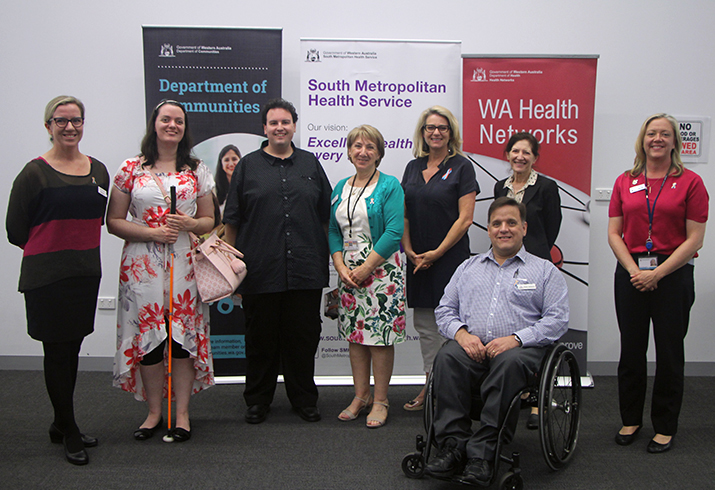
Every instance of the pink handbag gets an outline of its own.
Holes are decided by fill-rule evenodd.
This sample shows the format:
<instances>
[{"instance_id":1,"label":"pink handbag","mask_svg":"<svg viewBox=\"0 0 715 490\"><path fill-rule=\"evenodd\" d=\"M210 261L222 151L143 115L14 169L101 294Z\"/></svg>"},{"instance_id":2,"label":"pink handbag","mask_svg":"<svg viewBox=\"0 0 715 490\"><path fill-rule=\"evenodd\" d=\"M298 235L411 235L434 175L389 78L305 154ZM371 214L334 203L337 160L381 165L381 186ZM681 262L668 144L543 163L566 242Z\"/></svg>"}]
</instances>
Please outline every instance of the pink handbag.
<instances>
[{"instance_id":1,"label":"pink handbag","mask_svg":"<svg viewBox=\"0 0 715 490\"><path fill-rule=\"evenodd\" d=\"M204 303L210 303L230 296L245 278L247 271L245 263L241 260L243 254L219 238L215 232L203 241L191 233L193 267L199 295Z\"/></svg>"},{"instance_id":2,"label":"pink handbag","mask_svg":"<svg viewBox=\"0 0 715 490\"><path fill-rule=\"evenodd\" d=\"M206 239L202 239L190 232L193 269L199 295L204 303L210 303L228 297L236 290L247 274L246 264L241 260L243 254L219 238L215 229ZM148 170L168 204L170 199L161 182L153 171Z\"/></svg>"}]
</instances>

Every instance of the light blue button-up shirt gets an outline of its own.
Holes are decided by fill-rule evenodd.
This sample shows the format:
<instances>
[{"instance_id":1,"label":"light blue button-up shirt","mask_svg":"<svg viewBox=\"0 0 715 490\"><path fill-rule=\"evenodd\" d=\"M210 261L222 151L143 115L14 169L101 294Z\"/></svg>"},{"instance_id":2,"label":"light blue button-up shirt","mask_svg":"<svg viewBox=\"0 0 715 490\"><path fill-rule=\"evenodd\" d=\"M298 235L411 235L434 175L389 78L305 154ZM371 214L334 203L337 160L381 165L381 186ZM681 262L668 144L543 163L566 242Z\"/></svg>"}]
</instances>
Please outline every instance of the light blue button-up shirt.
<instances>
[{"instance_id":1,"label":"light blue button-up shirt","mask_svg":"<svg viewBox=\"0 0 715 490\"><path fill-rule=\"evenodd\" d=\"M465 327L470 334L478 336L484 345L494 339L514 334L518 335L524 347L548 345L558 340L568 329L569 309L567 286L561 272L551 263L527 252L522 246L517 255L506 260L501 266L495 261L492 251L472 257L461 264L455 272L446 288L435 314L440 333L451 340L460 328Z\"/></svg>"}]
</instances>

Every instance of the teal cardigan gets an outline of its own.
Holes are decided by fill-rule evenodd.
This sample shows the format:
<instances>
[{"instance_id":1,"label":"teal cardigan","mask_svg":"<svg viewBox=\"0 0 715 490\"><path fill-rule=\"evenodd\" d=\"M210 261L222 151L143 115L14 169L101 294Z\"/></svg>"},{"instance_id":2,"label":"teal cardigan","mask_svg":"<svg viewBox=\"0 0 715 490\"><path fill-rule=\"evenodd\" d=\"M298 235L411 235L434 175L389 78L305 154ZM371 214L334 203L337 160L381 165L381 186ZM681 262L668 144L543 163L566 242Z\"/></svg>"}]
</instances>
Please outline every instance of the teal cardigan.
<instances>
[{"instance_id":1,"label":"teal cardigan","mask_svg":"<svg viewBox=\"0 0 715 490\"><path fill-rule=\"evenodd\" d=\"M385 259L389 258L399 248L404 229L404 192L398 179L393 176L387 175L381 172L373 193L365 199L366 203L371 235L375 252ZM344 186L350 177L341 180L335 187L331 197L331 209L329 229L329 243L331 255L336 252L343 251L343 236L335 216L337 208L340 203Z\"/></svg>"}]
</instances>

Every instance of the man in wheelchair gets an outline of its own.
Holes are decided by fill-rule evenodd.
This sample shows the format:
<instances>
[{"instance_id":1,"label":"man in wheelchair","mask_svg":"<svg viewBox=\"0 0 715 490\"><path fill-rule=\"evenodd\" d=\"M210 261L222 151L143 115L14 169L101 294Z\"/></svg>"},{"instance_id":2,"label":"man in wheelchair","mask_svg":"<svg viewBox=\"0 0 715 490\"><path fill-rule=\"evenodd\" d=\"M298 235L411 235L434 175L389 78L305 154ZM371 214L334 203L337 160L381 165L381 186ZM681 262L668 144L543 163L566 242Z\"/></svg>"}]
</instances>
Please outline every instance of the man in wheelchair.
<instances>
[{"instance_id":1,"label":"man in wheelchair","mask_svg":"<svg viewBox=\"0 0 715 490\"><path fill-rule=\"evenodd\" d=\"M548 347L565 333L568 327L569 309L566 283L560 271L551 263L526 252L522 242L527 230L525 206L512 198L500 197L493 202L488 211L488 233L493 247L489 252L472 257L460 265L453 275L435 312L440 332L448 340L438 353L433 367L435 407L433 428L438 451L425 468L426 473L437 478L449 478L462 472L460 480L466 483L488 484L493 474L499 428L513 398L537 372ZM483 406L478 430L472 432L470 414L472 390L479 390ZM517 422L511 420L506 429L507 439L512 436Z\"/></svg>"}]
</instances>

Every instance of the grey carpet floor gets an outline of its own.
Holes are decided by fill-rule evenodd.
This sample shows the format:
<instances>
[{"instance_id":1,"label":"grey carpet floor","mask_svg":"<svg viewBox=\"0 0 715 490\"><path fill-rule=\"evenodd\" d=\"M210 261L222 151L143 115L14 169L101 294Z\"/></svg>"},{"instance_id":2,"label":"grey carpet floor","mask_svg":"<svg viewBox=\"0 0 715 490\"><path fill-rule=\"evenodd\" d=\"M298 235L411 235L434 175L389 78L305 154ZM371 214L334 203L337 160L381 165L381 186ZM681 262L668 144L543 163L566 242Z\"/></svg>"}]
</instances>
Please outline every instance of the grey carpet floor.
<instances>
[{"instance_id":1,"label":"grey carpet floor","mask_svg":"<svg viewBox=\"0 0 715 490\"><path fill-rule=\"evenodd\" d=\"M410 480L400 471L403 456L414 450L415 435L423 432L421 412L403 412L401 405L419 391L413 386L393 386L390 392L392 407L388 424L379 430L367 430L364 413L357 422L339 422L336 415L351 401L351 387L320 387L323 421L311 424L302 421L291 409L281 384L266 423L250 426L243 421L242 385L219 385L197 395L191 400L192 440L183 444L166 444L157 436L145 442L134 441L131 434L145 416L145 406L128 394L112 387L109 373L80 372L75 399L78 423L84 432L100 438L99 447L89 449L90 465L81 468L65 462L61 445L50 444L47 432L52 417L41 371L2 371L6 386L0 395L0 489L337 489L450 489L463 487L430 479ZM523 428L528 411L522 411L519 430L509 448L522 454L522 472L526 489L715 489L715 412L714 408L715 378L686 378L686 397L674 449L663 455L650 455L644 451L652 432L647 416L644 431L631 447L618 447L612 440L618 425L615 377L596 377L594 389L584 390L582 423L577 451L569 466L558 472L549 471L542 457L537 433Z\"/></svg>"}]
</instances>

